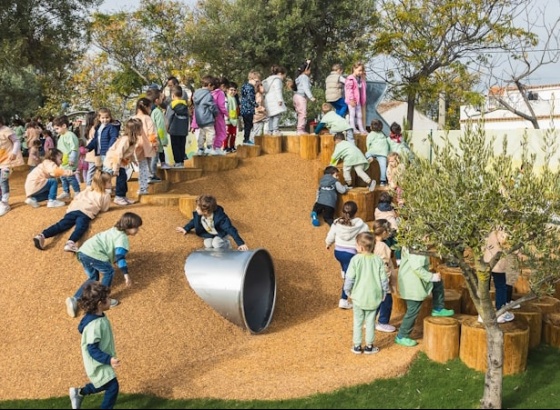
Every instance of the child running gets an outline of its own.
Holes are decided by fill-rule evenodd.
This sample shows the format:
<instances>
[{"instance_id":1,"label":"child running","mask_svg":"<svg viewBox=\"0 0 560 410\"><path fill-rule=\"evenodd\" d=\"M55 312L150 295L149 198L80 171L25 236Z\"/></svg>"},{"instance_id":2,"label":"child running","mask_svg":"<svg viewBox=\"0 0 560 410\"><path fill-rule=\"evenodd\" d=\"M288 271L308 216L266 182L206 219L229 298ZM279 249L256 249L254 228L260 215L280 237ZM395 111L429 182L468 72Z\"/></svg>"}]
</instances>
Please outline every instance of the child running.
<instances>
[{"instance_id":1,"label":"child running","mask_svg":"<svg viewBox=\"0 0 560 410\"><path fill-rule=\"evenodd\" d=\"M69 316L76 317L78 306L77 302L80 298L87 284L91 281L99 281L100 274L103 275L101 283L110 289L115 271L113 265L116 264L124 276L126 286L131 286L132 282L129 276L128 266L126 260L126 256L129 250L129 236L135 236L142 225L142 220L140 216L134 213L125 212L113 228L99 233L86 241L78 250L78 258L82 265L88 278L77 291L73 297L67 297L66 302L67 312ZM111 299L110 304L111 308L117 306L119 302L115 299Z\"/></svg>"},{"instance_id":2,"label":"child running","mask_svg":"<svg viewBox=\"0 0 560 410\"><path fill-rule=\"evenodd\" d=\"M71 202L63 219L46 229L40 234L36 235L33 239L36 248L43 251L45 247L45 239L50 238L67 231L75 226L74 230L64 247L64 251L71 252L78 252L78 248L76 244L88 230L91 222L100 212L106 212L109 208L111 197L111 175L98 169L94 175L91 186L78 194Z\"/></svg>"},{"instance_id":3,"label":"child running","mask_svg":"<svg viewBox=\"0 0 560 410\"><path fill-rule=\"evenodd\" d=\"M72 409L80 409L84 396L106 391L100 409L112 409L116 402L119 390L119 384L114 369L120 366L120 360L116 357L114 337L111 325L104 312L110 309L111 305L110 292L109 288L97 282L88 282L79 301L81 306L85 313L78 327L81 337L81 348L85 369L90 382L82 387L70 387L69 394Z\"/></svg>"}]
</instances>

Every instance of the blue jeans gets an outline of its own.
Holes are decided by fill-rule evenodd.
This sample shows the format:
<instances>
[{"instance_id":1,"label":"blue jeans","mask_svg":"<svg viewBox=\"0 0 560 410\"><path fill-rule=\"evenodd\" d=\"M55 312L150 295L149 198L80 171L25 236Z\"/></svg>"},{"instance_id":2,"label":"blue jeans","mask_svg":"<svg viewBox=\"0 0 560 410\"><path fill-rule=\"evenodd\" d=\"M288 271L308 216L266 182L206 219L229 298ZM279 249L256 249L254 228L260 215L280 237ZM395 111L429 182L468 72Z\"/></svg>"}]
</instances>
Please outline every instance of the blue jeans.
<instances>
[{"instance_id":1,"label":"blue jeans","mask_svg":"<svg viewBox=\"0 0 560 410\"><path fill-rule=\"evenodd\" d=\"M119 174L116 178L115 197L126 197L126 194L128 190L126 169L121 167L119 170Z\"/></svg>"},{"instance_id":2,"label":"blue jeans","mask_svg":"<svg viewBox=\"0 0 560 410\"><path fill-rule=\"evenodd\" d=\"M345 102L344 97L341 97L341 98L333 102L328 102L335 108L335 112L339 115L344 118L346 115L348 111L348 106Z\"/></svg>"},{"instance_id":3,"label":"blue jeans","mask_svg":"<svg viewBox=\"0 0 560 410\"><path fill-rule=\"evenodd\" d=\"M87 215L80 211L71 211L73 212L66 213L63 219L43 231L42 233L45 238L50 238L67 231L75 226L74 231L70 237L69 240L76 242L86 233L89 228L91 220Z\"/></svg>"},{"instance_id":4,"label":"blue jeans","mask_svg":"<svg viewBox=\"0 0 560 410\"><path fill-rule=\"evenodd\" d=\"M69 193L70 191L70 185L76 194L80 192L80 185L75 175L68 177L63 177L59 178L61 179L62 188L64 192Z\"/></svg>"},{"instance_id":5,"label":"blue jeans","mask_svg":"<svg viewBox=\"0 0 560 410\"><path fill-rule=\"evenodd\" d=\"M58 184L57 180L54 178L48 178L47 182L43 188L37 192L30 196L39 202L47 200L55 200L57 196Z\"/></svg>"},{"instance_id":6,"label":"blue jeans","mask_svg":"<svg viewBox=\"0 0 560 410\"><path fill-rule=\"evenodd\" d=\"M377 155L373 155L374 159L375 157L380 167L380 182L387 182L387 178L386 174L387 168L387 157L385 156Z\"/></svg>"},{"instance_id":7,"label":"blue jeans","mask_svg":"<svg viewBox=\"0 0 560 410\"><path fill-rule=\"evenodd\" d=\"M507 303L507 296L508 292L506 284L506 274L504 273L492 272L492 277L494 281L495 291L495 306L497 310L499 309Z\"/></svg>"},{"instance_id":8,"label":"blue jeans","mask_svg":"<svg viewBox=\"0 0 560 410\"><path fill-rule=\"evenodd\" d=\"M113 409L117 399L119 391L119 384L116 377L111 380L101 387L97 388L91 383L89 383L81 389L81 394L85 395L89 395L98 393L105 390L105 395L100 407L102 409Z\"/></svg>"},{"instance_id":9,"label":"blue jeans","mask_svg":"<svg viewBox=\"0 0 560 410\"><path fill-rule=\"evenodd\" d=\"M393 302L392 295L388 292L384 301L383 301L379 307L376 312L376 315L379 314L378 321L378 323L383 324L389 324L390 317L391 317Z\"/></svg>"},{"instance_id":10,"label":"blue jeans","mask_svg":"<svg viewBox=\"0 0 560 410\"><path fill-rule=\"evenodd\" d=\"M279 122L281 115L282 114L280 114L273 116L269 117L268 129L269 133L276 132L280 131L279 130Z\"/></svg>"},{"instance_id":11,"label":"blue jeans","mask_svg":"<svg viewBox=\"0 0 560 410\"><path fill-rule=\"evenodd\" d=\"M81 297L85 285L91 281L99 281L99 274L103 275L101 282L104 285L110 288L114 274L113 264L108 261L101 261L79 252L78 253L78 258L82 264L83 267L88 278L80 287L74 296L77 299Z\"/></svg>"},{"instance_id":12,"label":"blue jeans","mask_svg":"<svg viewBox=\"0 0 560 410\"><path fill-rule=\"evenodd\" d=\"M346 274L350 261L355 254L350 252L340 251L335 249L334 254L335 257L339 262L341 266L341 270ZM348 298L347 294L344 291L344 289L342 289L341 294L341 299L343 299L347 300ZM343 285L344 287L344 282Z\"/></svg>"},{"instance_id":13,"label":"blue jeans","mask_svg":"<svg viewBox=\"0 0 560 410\"><path fill-rule=\"evenodd\" d=\"M9 183L10 168L3 168L1 169L0 170L0 182L1 200L4 202L8 202L10 190Z\"/></svg>"}]
</instances>

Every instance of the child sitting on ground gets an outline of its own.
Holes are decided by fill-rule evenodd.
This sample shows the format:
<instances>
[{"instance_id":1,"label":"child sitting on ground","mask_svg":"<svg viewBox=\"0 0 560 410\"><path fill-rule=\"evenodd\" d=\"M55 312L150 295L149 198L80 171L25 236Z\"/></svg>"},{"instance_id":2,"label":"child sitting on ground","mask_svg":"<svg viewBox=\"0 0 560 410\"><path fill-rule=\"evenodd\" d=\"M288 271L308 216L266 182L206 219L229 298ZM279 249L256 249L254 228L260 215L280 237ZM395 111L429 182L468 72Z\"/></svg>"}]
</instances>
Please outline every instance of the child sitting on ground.
<instances>
[{"instance_id":1,"label":"child sitting on ground","mask_svg":"<svg viewBox=\"0 0 560 410\"><path fill-rule=\"evenodd\" d=\"M364 354L373 354L379 352L379 348L373 345L375 335L374 324L377 310L386 297L388 290L388 279L382 259L373 253L375 242L374 236L369 232L362 232L356 238L356 248L358 253L352 258L348 267L344 284L344 291L352 298L354 311L353 338L353 346L350 350L356 354L362 354L362 329L365 323L366 333L366 344L363 350Z\"/></svg>"},{"instance_id":2,"label":"child sitting on ground","mask_svg":"<svg viewBox=\"0 0 560 410\"><path fill-rule=\"evenodd\" d=\"M352 181L351 170L354 169L356 173L368 186L370 191L374 191L376 183L375 179L371 179L365 171L369 168L369 163L365 156L355 144L345 140L343 133L336 133L334 137L335 147L331 160L331 165L336 165L340 159L343 161L343 176L349 188L352 189Z\"/></svg>"},{"instance_id":3,"label":"child sitting on ground","mask_svg":"<svg viewBox=\"0 0 560 410\"><path fill-rule=\"evenodd\" d=\"M333 134L340 132L342 133L346 132L346 140L354 144L355 144L354 136L352 128L347 120L336 113L332 105L328 103L324 103L322 106L323 117L321 119L314 130L315 134L319 134L324 127L328 128L330 133Z\"/></svg>"},{"instance_id":4,"label":"child sitting on ground","mask_svg":"<svg viewBox=\"0 0 560 410\"><path fill-rule=\"evenodd\" d=\"M215 197L208 195L201 195L196 199L197 207L193 214L193 219L183 227L177 227L176 231L185 235L194 229L197 236L204 238L204 245L206 249L231 249L231 244L228 237L231 236L238 246L238 250L243 251L247 251L248 247L239 235L237 230L232 224L229 218L222 207L218 205Z\"/></svg>"},{"instance_id":5,"label":"child sitting on ground","mask_svg":"<svg viewBox=\"0 0 560 410\"><path fill-rule=\"evenodd\" d=\"M337 199L337 192L343 194L347 192L348 188L340 183L338 179L339 169L334 166L327 166L324 171L324 174L319 183L319 187L316 201L311 212L312 224L317 227L320 225L318 215L322 213L325 222L330 226L331 226L333 222Z\"/></svg>"}]
</instances>

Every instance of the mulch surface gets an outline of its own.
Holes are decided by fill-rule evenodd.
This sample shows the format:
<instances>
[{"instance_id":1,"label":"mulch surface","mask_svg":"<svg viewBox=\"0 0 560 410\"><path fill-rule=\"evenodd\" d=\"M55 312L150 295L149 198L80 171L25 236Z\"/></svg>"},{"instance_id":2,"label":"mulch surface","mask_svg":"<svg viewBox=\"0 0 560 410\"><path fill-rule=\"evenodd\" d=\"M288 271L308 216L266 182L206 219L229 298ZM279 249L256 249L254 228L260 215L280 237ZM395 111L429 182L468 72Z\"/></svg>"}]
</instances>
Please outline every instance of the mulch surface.
<instances>
[{"instance_id":1,"label":"mulch surface","mask_svg":"<svg viewBox=\"0 0 560 410\"><path fill-rule=\"evenodd\" d=\"M127 289L117 269L111 294L122 302L108 313L115 334L117 353L122 363L117 372L122 392L152 394L168 398L277 399L300 397L403 374L420 348L404 348L394 344L395 334L376 333L375 344L382 349L377 355L352 355L352 312L337 308L342 283L339 264L323 243L329 226L312 227L309 216L316 194L315 162L302 160L297 155L285 153L242 160L238 168L229 172L208 173L198 180L180 184L179 189L194 195L205 193L215 195L250 248L265 248L273 257L277 283L276 307L271 324L264 332L254 335L226 320L194 293L186 279L183 266L188 255L202 246L202 240L194 235L183 236L175 232L175 227L184 225L188 220L175 208L135 204L125 208L114 206L94 220L86 237L110 228L126 210L138 213L144 222L139 234L132 238L128 260L133 286ZM63 217L65 209L32 208L23 203L25 172L15 172L10 179L12 211L0 218L0 287L2 294L0 301L0 361L2 368L0 399L30 399L66 395L69 387L87 383L80 351L79 319L67 317L64 299L72 295L87 277L74 255L62 251L69 233L47 240L47 250L39 251L33 245L32 237Z\"/></svg>"}]
</instances>

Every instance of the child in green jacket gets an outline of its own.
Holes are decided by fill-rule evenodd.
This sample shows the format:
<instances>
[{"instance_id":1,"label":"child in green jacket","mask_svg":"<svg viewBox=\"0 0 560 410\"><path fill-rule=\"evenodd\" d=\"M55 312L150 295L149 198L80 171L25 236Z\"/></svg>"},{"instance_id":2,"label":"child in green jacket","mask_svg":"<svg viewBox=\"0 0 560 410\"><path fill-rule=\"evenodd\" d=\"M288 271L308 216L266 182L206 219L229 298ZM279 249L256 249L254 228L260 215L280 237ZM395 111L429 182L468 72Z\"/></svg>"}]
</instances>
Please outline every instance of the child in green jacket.
<instances>
[{"instance_id":1,"label":"child in green jacket","mask_svg":"<svg viewBox=\"0 0 560 410\"><path fill-rule=\"evenodd\" d=\"M364 155L356 145L346 140L342 133L336 133L334 137L335 149L332 155L330 165L336 166L339 160L343 160L343 176L350 189L352 186L352 181L351 170L354 169L356 173L368 186L370 191L375 190L376 181L370 178L368 174L365 172L369 167L369 163Z\"/></svg>"}]
</instances>

